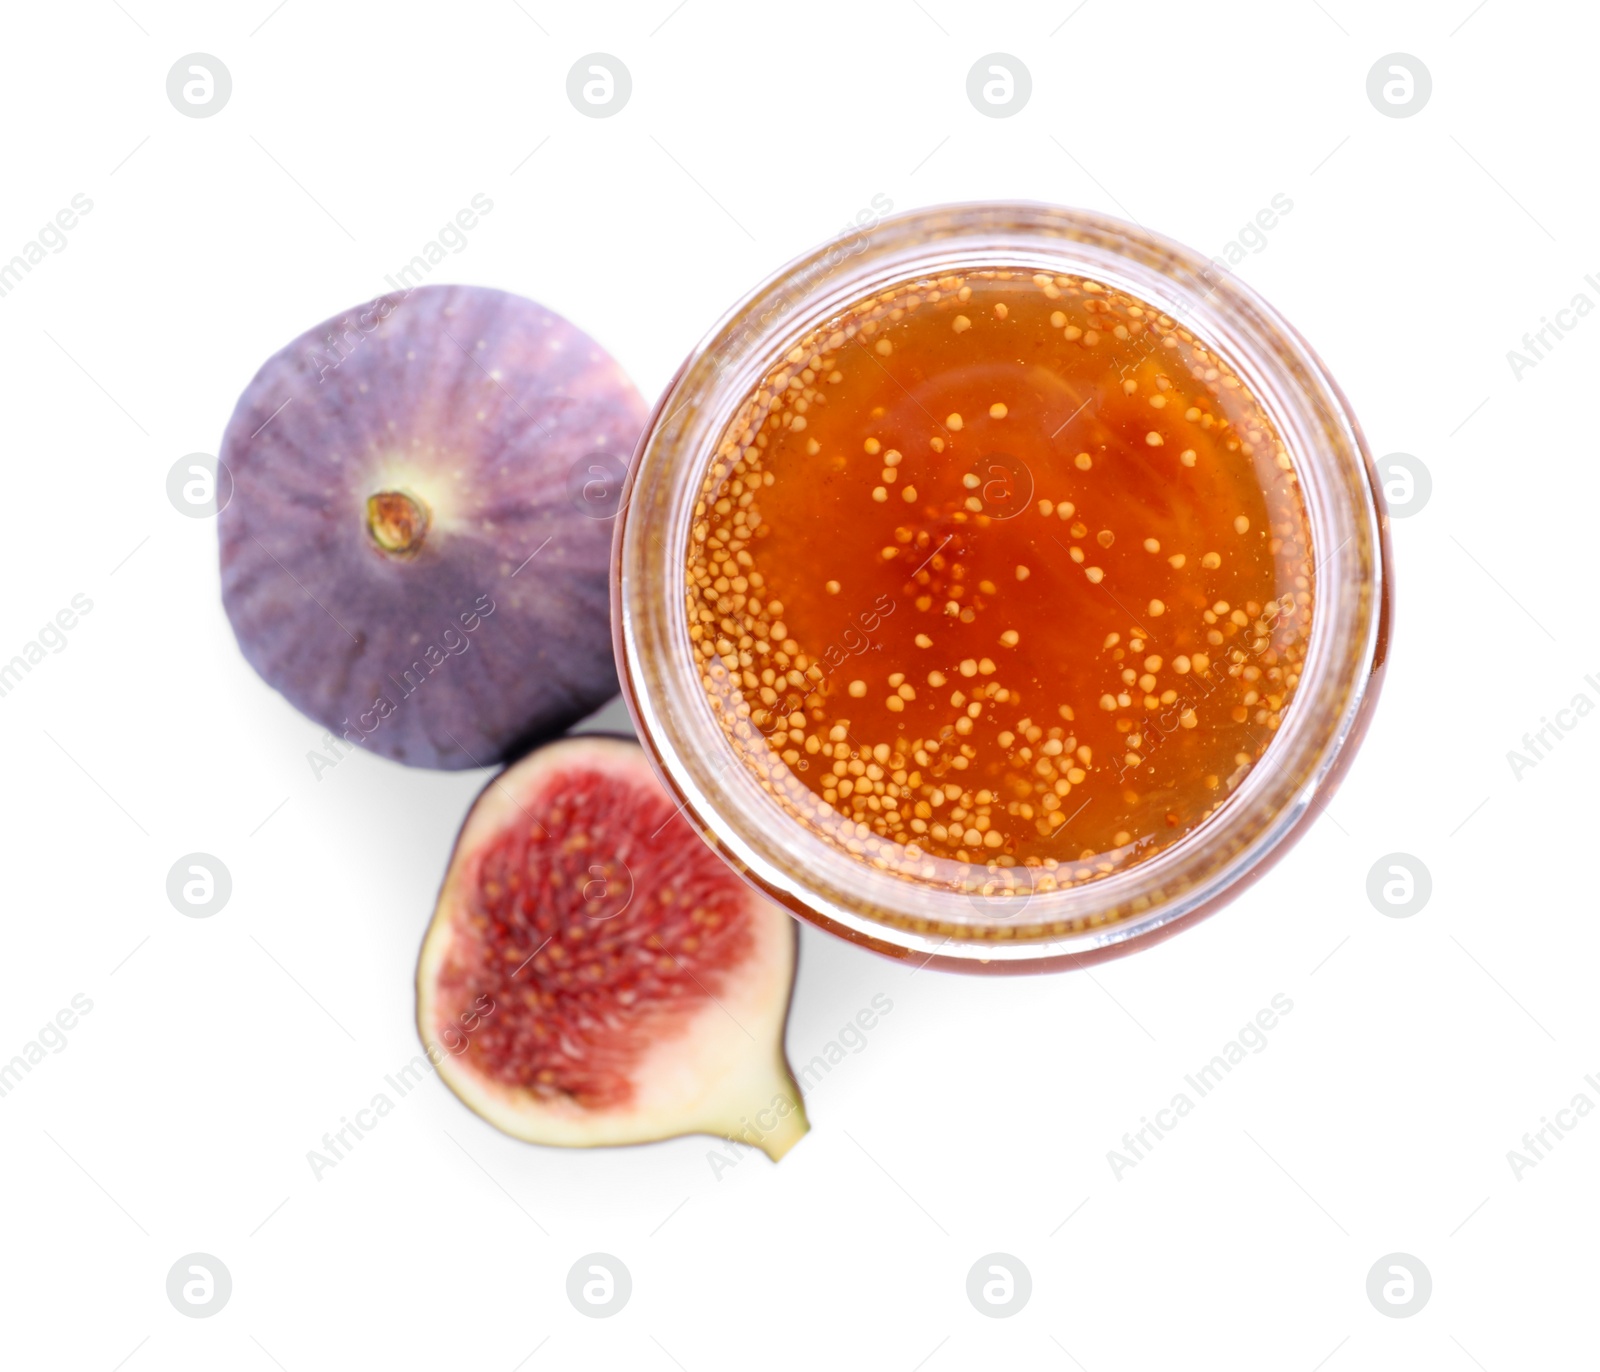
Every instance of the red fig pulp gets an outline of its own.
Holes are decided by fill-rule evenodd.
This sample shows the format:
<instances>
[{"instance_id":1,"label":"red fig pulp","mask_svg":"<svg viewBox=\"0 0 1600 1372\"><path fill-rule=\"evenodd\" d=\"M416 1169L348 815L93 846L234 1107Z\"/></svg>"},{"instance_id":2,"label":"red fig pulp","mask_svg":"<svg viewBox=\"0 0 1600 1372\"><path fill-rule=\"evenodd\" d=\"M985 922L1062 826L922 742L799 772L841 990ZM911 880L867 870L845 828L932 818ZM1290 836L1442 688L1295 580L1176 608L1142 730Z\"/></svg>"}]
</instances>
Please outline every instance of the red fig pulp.
<instances>
[{"instance_id":1,"label":"red fig pulp","mask_svg":"<svg viewBox=\"0 0 1600 1372\"><path fill-rule=\"evenodd\" d=\"M748 887L691 829L632 741L587 736L563 740L534 752L489 784L463 826L422 951L418 972L418 1028L445 1081L472 1109L509 1134L537 1143L576 1146L640 1142L700 1131L743 1140L779 1158L808 1128L801 1099L781 1044L795 961L797 928L788 914Z\"/></svg>"}]
</instances>

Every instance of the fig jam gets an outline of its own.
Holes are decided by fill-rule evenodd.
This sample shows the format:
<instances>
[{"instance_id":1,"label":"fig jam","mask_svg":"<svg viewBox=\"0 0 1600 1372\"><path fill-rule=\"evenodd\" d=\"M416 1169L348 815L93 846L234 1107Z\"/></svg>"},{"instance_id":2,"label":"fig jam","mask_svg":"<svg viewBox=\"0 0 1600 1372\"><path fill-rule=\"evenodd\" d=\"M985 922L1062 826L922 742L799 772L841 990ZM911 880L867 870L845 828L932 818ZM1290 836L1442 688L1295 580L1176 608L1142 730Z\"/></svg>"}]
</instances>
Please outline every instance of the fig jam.
<instances>
[{"instance_id":1,"label":"fig jam","mask_svg":"<svg viewBox=\"0 0 1600 1372\"><path fill-rule=\"evenodd\" d=\"M1192 832L1260 765L1295 696L1313 616L1312 544L1295 468L1262 407L1220 355L1173 317L1091 278L994 269L906 281L859 302L801 340L742 402L708 463L684 567L688 627L709 704L744 764L807 826L884 870L984 893L1071 886L1144 860Z\"/></svg>"}]
</instances>

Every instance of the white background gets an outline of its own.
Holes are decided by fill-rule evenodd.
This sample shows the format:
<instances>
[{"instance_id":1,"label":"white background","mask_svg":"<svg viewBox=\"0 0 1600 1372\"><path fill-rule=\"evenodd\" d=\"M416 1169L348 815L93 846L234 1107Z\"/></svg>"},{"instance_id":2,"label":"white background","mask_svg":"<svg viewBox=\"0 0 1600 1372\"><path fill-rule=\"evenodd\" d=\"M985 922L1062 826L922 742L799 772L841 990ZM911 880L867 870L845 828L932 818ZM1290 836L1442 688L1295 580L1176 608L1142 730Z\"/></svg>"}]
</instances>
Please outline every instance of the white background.
<instances>
[{"instance_id":1,"label":"white background","mask_svg":"<svg viewBox=\"0 0 1600 1372\"><path fill-rule=\"evenodd\" d=\"M1505 753L1600 673L1594 626L1595 437L1587 419L1600 318L1590 317L1518 381L1505 354L1600 271L1590 140L1600 22L1582 6L1289 0L1225 6L871 0L806 7L721 3L223 4L90 1L7 8L0 259L82 192L95 208L0 304L5 459L0 656L7 659L78 592L95 608L0 706L6 894L0 977L0 1059L81 992L95 1009L0 1105L0 1362L49 1369L592 1368L1226 1368L1513 1370L1591 1357L1599 1123L1588 1118L1518 1180L1505 1154L1600 1072L1592 787L1600 718L1590 717L1517 781ZM1239 269L1322 352L1379 453L1412 452L1433 472L1432 501L1393 529L1399 599L1393 660L1372 732L1330 812L1268 878L1194 931L1090 974L983 980L910 970L805 930L788 1046L804 1062L880 991L894 1009L811 1096L812 1133L776 1168L754 1153L717 1179L704 1137L595 1153L535 1149L498 1135L431 1079L318 1182L305 1154L414 1054L412 964L457 823L484 776L419 772L357 754L315 781L305 755L321 734L250 672L220 611L213 523L175 514L163 482L178 456L215 449L237 394L264 358L313 322L367 298L480 191L495 207L436 276L533 295L595 333L653 398L710 322L749 287L884 195L896 206L1022 196L1114 212L1216 253L1279 192L1295 206ZM1120 1180L1105 1155L1279 992L1294 1003L1269 1042ZM228 864L233 899L209 921L178 916L163 889L169 866L196 849ZM199 1249L232 1270L232 1301L213 1319L182 1318L163 1290L174 1259ZM613 1319L580 1316L563 1290L573 1260L600 1249L628 1264L635 1291ZM996 1249L1028 1265L1034 1295L1015 1319L985 1319L965 1298L967 1269ZM228 64L234 94L215 118L181 118L164 93L168 68L197 50ZM570 65L597 50L628 64L634 94L615 118L580 117L564 90ZM1384 1318L1364 1292L1371 1264L1398 1249L1432 1271L1433 1298L1413 1319ZM983 118L964 93L971 64L999 50L1029 66L1034 94L1015 118ZM1383 918L1364 894L1372 863L1399 850L1432 871L1432 900L1410 919ZM1416 117L1383 118L1366 98L1368 68L1396 50L1428 65L1434 93Z\"/></svg>"}]
</instances>

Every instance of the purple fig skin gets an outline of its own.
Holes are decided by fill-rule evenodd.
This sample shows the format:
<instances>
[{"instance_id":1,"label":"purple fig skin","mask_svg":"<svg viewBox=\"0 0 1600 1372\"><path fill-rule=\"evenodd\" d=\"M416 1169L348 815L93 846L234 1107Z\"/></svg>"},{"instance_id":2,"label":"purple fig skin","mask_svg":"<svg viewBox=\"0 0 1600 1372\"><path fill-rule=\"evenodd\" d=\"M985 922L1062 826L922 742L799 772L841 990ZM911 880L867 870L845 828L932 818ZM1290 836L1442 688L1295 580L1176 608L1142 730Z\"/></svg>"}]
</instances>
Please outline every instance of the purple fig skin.
<instances>
[{"instance_id":1,"label":"purple fig skin","mask_svg":"<svg viewBox=\"0 0 1600 1372\"><path fill-rule=\"evenodd\" d=\"M646 414L644 402L618 364L582 330L531 300L484 288L431 285L379 298L311 329L268 360L242 394L224 436L220 457L232 477L233 495L218 517L223 602L242 651L259 674L305 714L338 736L408 765L453 769L492 765L565 730L618 692L610 630L608 582L616 489L584 485L597 462L616 475L629 463Z\"/></svg>"}]
</instances>

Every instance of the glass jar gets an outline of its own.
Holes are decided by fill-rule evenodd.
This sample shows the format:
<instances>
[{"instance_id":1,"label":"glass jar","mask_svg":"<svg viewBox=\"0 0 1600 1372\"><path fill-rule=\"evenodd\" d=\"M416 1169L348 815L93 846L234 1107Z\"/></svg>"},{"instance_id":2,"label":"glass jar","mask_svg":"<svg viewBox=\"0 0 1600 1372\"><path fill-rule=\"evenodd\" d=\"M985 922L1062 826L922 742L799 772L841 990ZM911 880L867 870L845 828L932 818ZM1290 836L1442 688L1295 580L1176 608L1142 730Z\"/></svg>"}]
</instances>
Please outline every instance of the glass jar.
<instances>
[{"instance_id":1,"label":"glass jar","mask_svg":"<svg viewBox=\"0 0 1600 1372\"><path fill-rule=\"evenodd\" d=\"M612 583L613 623L621 680L641 740L666 785L701 833L753 884L805 920L885 954L954 970L1031 971L1073 967L1131 951L1167 937L1219 907L1282 857L1331 794L1367 726L1385 664L1390 616L1390 551L1378 483L1350 406L1315 354L1280 315L1217 263L1145 230L1093 213L1031 203L984 203L914 210L837 238L792 262L732 309L686 360L655 407L639 445L617 519ZM1010 268L1087 277L1147 302L1176 320L1230 365L1277 430L1298 476L1311 532L1317 604L1297 694L1259 764L1213 814L1164 850L1098 880L1058 890L985 894L920 882L873 866L803 825L745 766L711 712L690 643L685 602L685 564L695 509L712 455L738 405L802 338L859 301L907 280L973 270Z\"/></svg>"}]
</instances>

